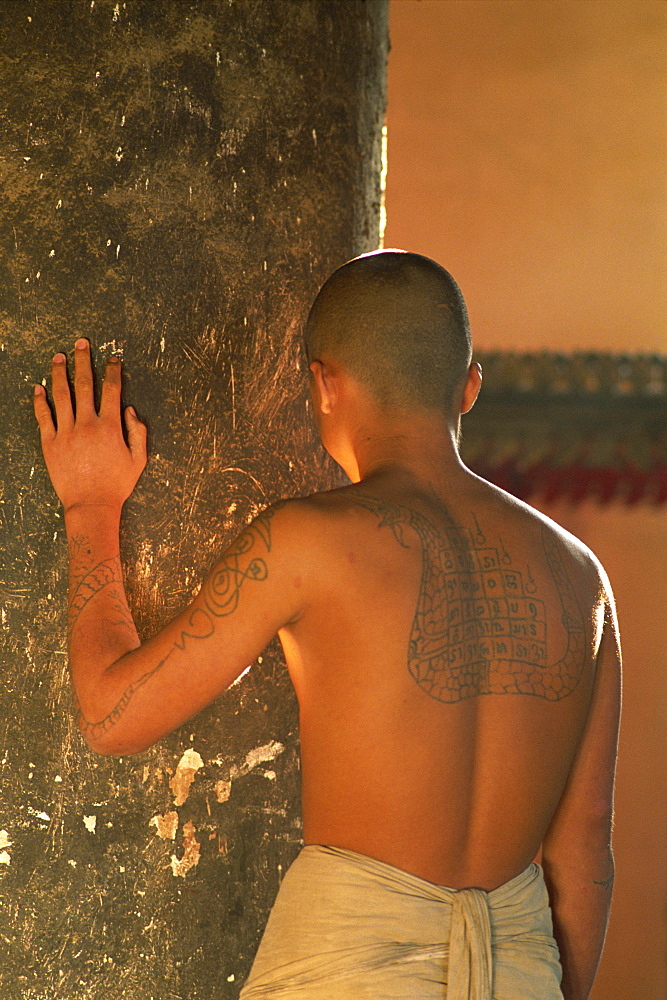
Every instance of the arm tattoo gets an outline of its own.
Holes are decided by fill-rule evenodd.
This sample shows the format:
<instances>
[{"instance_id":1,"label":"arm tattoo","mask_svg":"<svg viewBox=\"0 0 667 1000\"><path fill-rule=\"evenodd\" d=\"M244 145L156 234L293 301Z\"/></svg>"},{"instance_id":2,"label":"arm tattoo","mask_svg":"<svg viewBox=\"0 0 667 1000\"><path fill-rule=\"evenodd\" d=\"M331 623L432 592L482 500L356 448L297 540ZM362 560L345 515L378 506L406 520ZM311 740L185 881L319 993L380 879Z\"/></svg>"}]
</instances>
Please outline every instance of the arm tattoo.
<instances>
[{"instance_id":1,"label":"arm tattoo","mask_svg":"<svg viewBox=\"0 0 667 1000\"><path fill-rule=\"evenodd\" d=\"M122 582L122 571L119 556L118 555L99 563L87 572L77 581L74 567L72 571L73 581L73 592L69 603L68 624L68 629L71 634L83 609L94 596L107 586L113 583Z\"/></svg>"},{"instance_id":2,"label":"arm tattoo","mask_svg":"<svg viewBox=\"0 0 667 1000\"><path fill-rule=\"evenodd\" d=\"M127 631L136 637L136 629L134 621L129 611L123 594L116 590L111 590L110 595L113 601L113 611L114 617L109 617L107 620L110 625L124 628Z\"/></svg>"},{"instance_id":3,"label":"arm tattoo","mask_svg":"<svg viewBox=\"0 0 667 1000\"><path fill-rule=\"evenodd\" d=\"M265 560L254 551L259 541L269 552L271 547L270 521L260 517L243 532L218 563L206 583L204 597L207 608L215 617L223 617L232 613L238 605L241 589L246 580L264 581L269 573Z\"/></svg>"},{"instance_id":4,"label":"arm tattoo","mask_svg":"<svg viewBox=\"0 0 667 1000\"><path fill-rule=\"evenodd\" d=\"M429 696L441 702L452 703L483 694L524 694L558 702L576 689L583 672L586 655L584 619L556 540L543 527L542 538L545 557L560 600L567 645L563 658L550 665L547 660L547 622L544 602L537 595L538 589L529 566L524 574L514 563L500 538L498 546L488 542L475 517L473 529L457 526L447 511L445 529L439 531L427 518L410 508L358 493L352 501L378 516L380 527L389 527L400 545L405 546L403 530L406 525L416 533L422 549L421 580L408 648L408 669L418 686Z\"/></svg>"},{"instance_id":5,"label":"arm tattoo","mask_svg":"<svg viewBox=\"0 0 667 1000\"><path fill-rule=\"evenodd\" d=\"M77 700L76 707L79 725L88 742L95 742L117 723L129 704L134 694L169 661L176 652L185 650L189 640L209 639L215 632L215 619L228 616L236 610L243 585L247 580L262 581L268 577L267 563L259 552L271 550L271 519L283 504L276 504L256 518L241 534L221 558L207 580L203 590L203 599L205 606L191 609L185 625L167 653L158 663L130 684L112 710L101 721L93 722L86 719Z\"/></svg>"},{"instance_id":6,"label":"arm tattoo","mask_svg":"<svg viewBox=\"0 0 667 1000\"><path fill-rule=\"evenodd\" d=\"M607 879L601 880L593 880L593 884L603 887L605 890L613 886L615 876L613 872Z\"/></svg>"}]
</instances>

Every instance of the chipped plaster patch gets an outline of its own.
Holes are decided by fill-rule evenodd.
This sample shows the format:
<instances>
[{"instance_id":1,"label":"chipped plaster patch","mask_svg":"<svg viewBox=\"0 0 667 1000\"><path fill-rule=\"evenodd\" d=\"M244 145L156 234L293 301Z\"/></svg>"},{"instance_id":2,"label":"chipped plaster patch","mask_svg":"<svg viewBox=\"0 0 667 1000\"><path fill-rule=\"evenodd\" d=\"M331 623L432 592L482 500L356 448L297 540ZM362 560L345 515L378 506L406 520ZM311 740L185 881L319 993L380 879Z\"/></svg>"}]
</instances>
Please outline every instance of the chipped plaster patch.
<instances>
[{"instance_id":1,"label":"chipped plaster patch","mask_svg":"<svg viewBox=\"0 0 667 1000\"><path fill-rule=\"evenodd\" d=\"M171 855L171 866L173 875L184 877L190 869L194 867L199 863L200 853L200 846L195 837L196 828L192 822L188 821L184 826L183 831L183 840L184 852L182 858L178 859L176 855Z\"/></svg>"},{"instance_id":2,"label":"chipped plaster patch","mask_svg":"<svg viewBox=\"0 0 667 1000\"><path fill-rule=\"evenodd\" d=\"M28 806L27 810L30 814L35 816L35 817L44 821L50 821L50 817L48 813L42 811L38 811L29 806Z\"/></svg>"},{"instance_id":3,"label":"chipped plaster patch","mask_svg":"<svg viewBox=\"0 0 667 1000\"><path fill-rule=\"evenodd\" d=\"M124 350L124 346L121 342L120 345L115 338L99 345L97 349L101 353L110 349L111 353L121 358L123 357ZM111 242L109 239L107 246L111 246Z\"/></svg>"},{"instance_id":4,"label":"chipped plaster patch","mask_svg":"<svg viewBox=\"0 0 667 1000\"><path fill-rule=\"evenodd\" d=\"M157 835L161 838L175 840L176 833L179 821L179 816L177 811L170 811L162 815L156 815L151 818L149 825L155 826Z\"/></svg>"},{"instance_id":5,"label":"chipped plaster patch","mask_svg":"<svg viewBox=\"0 0 667 1000\"><path fill-rule=\"evenodd\" d=\"M238 766L233 766L230 770L230 775L232 779L242 776L248 773L260 764L274 759L286 750L284 745L276 741L271 741L270 743L256 748L248 753L243 763Z\"/></svg>"},{"instance_id":6,"label":"chipped plaster patch","mask_svg":"<svg viewBox=\"0 0 667 1000\"><path fill-rule=\"evenodd\" d=\"M84 814L83 818L83 822L87 830L91 833L95 833L97 819L96 815L85 816Z\"/></svg>"},{"instance_id":7,"label":"chipped plaster patch","mask_svg":"<svg viewBox=\"0 0 667 1000\"><path fill-rule=\"evenodd\" d=\"M204 762L200 755L189 747L184 753L177 766L176 773L169 783L169 786L174 794L174 804L177 806L182 806L188 797L191 784L194 780L197 771L204 766Z\"/></svg>"},{"instance_id":8,"label":"chipped plaster patch","mask_svg":"<svg viewBox=\"0 0 667 1000\"><path fill-rule=\"evenodd\" d=\"M231 781L220 780L215 783L214 789L217 801L220 803L227 801L230 797L232 784Z\"/></svg>"}]
</instances>

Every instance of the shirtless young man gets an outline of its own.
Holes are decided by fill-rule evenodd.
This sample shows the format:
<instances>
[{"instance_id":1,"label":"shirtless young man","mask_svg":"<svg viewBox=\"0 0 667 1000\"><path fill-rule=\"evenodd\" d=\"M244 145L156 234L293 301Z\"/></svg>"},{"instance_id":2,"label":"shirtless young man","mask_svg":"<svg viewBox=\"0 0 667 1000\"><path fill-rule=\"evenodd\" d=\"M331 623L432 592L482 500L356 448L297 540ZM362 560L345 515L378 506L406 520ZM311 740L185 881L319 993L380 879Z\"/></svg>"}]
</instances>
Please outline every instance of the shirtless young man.
<instances>
[{"instance_id":1,"label":"shirtless young man","mask_svg":"<svg viewBox=\"0 0 667 1000\"><path fill-rule=\"evenodd\" d=\"M586 1000L602 950L612 890L611 822L620 697L620 655L613 599L604 570L586 547L547 518L471 473L457 454L460 415L472 407L482 382L480 368L472 363L468 321L461 293L447 272L425 257L386 250L349 261L328 280L313 306L306 329L313 407L322 442L353 482L342 489L276 504L258 516L222 555L191 605L144 643L116 611L122 576L119 555L119 513L146 464L146 430L130 407L125 412L128 448L120 422L121 365L112 359L106 370L99 415L95 413L88 343L76 342L74 419L63 354L54 357L51 383L57 430L43 388L35 387L35 407L47 468L64 509L70 550L70 662L81 732L97 753L123 755L142 751L218 697L278 633L300 705L305 847L284 880L243 998L496 998L500 1000ZM559 965L542 869L532 862L540 850L560 957Z\"/></svg>"}]
</instances>

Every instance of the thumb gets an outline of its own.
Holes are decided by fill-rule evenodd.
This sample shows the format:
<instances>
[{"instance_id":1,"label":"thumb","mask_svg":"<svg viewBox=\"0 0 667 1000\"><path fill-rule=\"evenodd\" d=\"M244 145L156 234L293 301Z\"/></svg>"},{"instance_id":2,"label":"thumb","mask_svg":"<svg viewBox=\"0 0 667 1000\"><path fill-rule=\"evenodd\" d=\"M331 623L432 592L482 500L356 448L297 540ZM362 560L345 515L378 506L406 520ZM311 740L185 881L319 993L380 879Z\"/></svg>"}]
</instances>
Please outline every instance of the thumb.
<instances>
[{"instance_id":1,"label":"thumb","mask_svg":"<svg viewBox=\"0 0 667 1000\"><path fill-rule=\"evenodd\" d=\"M125 421L128 437L128 443L133 459L145 464L146 460L146 450L147 428L145 424L137 417L136 412L132 406L125 407Z\"/></svg>"}]
</instances>

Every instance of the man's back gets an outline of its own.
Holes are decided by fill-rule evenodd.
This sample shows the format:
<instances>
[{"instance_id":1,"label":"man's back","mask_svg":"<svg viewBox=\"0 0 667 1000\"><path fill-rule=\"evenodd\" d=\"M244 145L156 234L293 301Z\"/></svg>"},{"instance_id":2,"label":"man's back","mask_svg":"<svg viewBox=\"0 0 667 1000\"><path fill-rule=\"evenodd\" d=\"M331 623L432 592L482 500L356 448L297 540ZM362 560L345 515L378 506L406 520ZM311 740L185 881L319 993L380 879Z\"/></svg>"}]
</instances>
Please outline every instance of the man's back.
<instances>
[{"instance_id":1,"label":"man's back","mask_svg":"<svg viewBox=\"0 0 667 1000\"><path fill-rule=\"evenodd\" d=\"M99 414L95 408L89 346L83 338L76 343L73 409L62 353L51 364L56 425L41 385L35 389L35 410L49 473L64 507L69 544L69 654L80 731L97 752L120 755L142 751L218 697L279 633L300 704L305 847L285 877L242 997L246 1000L268 996L400 1000L451 997L508 1000L586 1000L604 942L614 870L610 836L620 701L620 656L613 600L604 572L585 547L545 518L467 471L458 456L459 418L473 406L482 381L479 366L471 362L470 332L462 294L446 270L420 256L391 250L351 260L324 283L305 327L313 413L323 445L355 486L271 507L254 519L219 558L191 603L153 637L141 643L125 599L118 535L120 512L146 462L146 428L129 407L125 412L126 445L120 423L120 364L107 365ZM530 862L541 846L543 870Z\"/></svg>"},{"instance_id":2,"label":"man's back","mask_svg":"<svg viewBox=\"0 0 667 1000\"><path fill-rule=\"evenodd\" d=\"M350 487L296 502L294 516L302 522L303 549L298 561L308 598L301 616L279 632L300 704L305 842L350 848L442 885L493 889L523 871L537 853L562 794L580 742L590 703L605 610L598 564L582 545L539 514L462 469L449 484L437 486L399 472L386 472Z\"/></svg>"}]
</instances>

